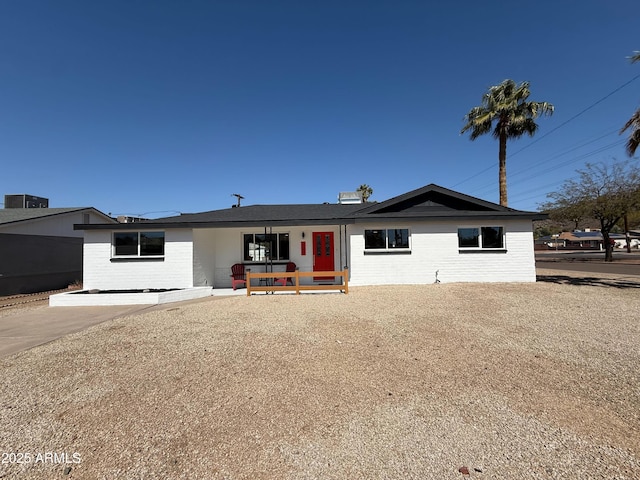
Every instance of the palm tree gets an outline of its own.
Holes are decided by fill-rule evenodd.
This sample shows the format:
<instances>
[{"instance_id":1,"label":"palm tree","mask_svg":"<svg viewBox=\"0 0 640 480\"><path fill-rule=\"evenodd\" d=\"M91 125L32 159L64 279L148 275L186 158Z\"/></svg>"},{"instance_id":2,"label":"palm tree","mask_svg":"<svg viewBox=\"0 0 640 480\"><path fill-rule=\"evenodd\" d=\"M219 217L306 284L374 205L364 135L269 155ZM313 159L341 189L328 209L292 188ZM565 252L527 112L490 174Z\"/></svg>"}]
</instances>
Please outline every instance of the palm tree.
<instances>
[{"instance_id":1,"label":"palm tree","mask_svg":"<svg viewBox=\"0 0 640 480\"><path fill-rule=\"evenodd\" d=\"M527 99L530 95L529 82L523 82L518 85L513 80L507 79L498 85L490 87L488 91L482 96L482 104L471 109L465 117L466 124L461 131L461 135L470 129L470 139L474 140L480 136L490 132L493 128L493 136L499 140L499 188L501 205L507 206L506 161L506 144L508 138L518 138L526 133L530 136L534 135L538 127L534 120L541 114L552 115L555 106L547 102L528 102ZM492 127L495 120L495 128Z\"/></svg>"},{"instance_id":2,"label":"palm tree","mask_svg":"<svg viewBox=\"0 0 640 480\"><path fill-rule=\"evenodd\" d=\"M621 134L631 127L631 132L626 145L626 150L629 157L633 157L640 143L640 107L632 116L621 130L620 133ZM635 52L630 58L632 64L640 60L640 52Z\"/></svg>"},{"instance_id":3,"label":"palm tree","mask_svg":"<svg viewBox=\"0 0 640 480\"><path fill-rule=\"evenodd\" d=\"M363 202L366 203L371 195L373 194L373 190L370 186L366 184L361 184L356 191L360 193L362 197Z\"/></svg>"}]
</instances>

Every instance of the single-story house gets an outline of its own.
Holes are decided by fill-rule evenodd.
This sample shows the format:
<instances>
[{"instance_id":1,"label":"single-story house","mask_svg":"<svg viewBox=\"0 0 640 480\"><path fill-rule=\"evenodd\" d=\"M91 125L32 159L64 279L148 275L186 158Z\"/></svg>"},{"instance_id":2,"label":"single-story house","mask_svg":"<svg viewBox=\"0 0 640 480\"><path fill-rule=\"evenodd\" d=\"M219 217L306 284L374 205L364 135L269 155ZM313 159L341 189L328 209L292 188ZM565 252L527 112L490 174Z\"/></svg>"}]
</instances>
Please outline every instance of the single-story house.
<instances>
[{"instance_id":1,"label":"single-story house","mask_svg":"<svg viewBox=\"0 0 640 480\"><path fill-rule=\"evenodd\" d=\"M562 232L556 235L541 237L535 242L539 245L543 245L549 249L576 250L604 250L603 239L602 233L597 230L584 231ZM611 233L609 236L614 243L616 248L626 248L627 242L625 234ZM631 248L637 248L640 243L640 235L636 232L630 230L629 235Z\"/></svg>"},{"instance_id":2,"label":"single-story house","mask_svg":"<svg viewBox=\"0 0 640 480\"><path fill-rule=\"evenodd\" d=\"M106 225L116 223L113 219L92 207L58 208L14 208L7 206L0 211L0 295L22 294L64 288L71 283L82 280L83 248L83 233L73 227L79 223L88 225L96 223Z\"/></svg>"},{"instance_id":3,"label":"single-story house","mask_svg":"<svg viewBox=\"0 0 640 480\"><path fill-rule=\"evenodd\" d=\"M300 271L319 272L319 276L305 279L308 283L328 281L320 272L349 269L349 285L406 284L422 284L438 282L534 282L536 278L532 221L547 216L538 212L519 211L431 184L382 202L364 203L253 205L168 217L131 224L82 224L75 227L84 231L84 288L101 290L162 289L202 287L231 288L231 266L240 263L255 271L283 271L287 262L294 262Z\"/></svg>"},{"instance_id":4,"label":"single-story house","mask_svg":"<svg viewBox=\"0 0 640 480\"><path fill-rule=\"evenodd\" d=\"M603 238L600 231L587 231L583 232L577 231L572 232L563 232L558 236L559 240L564 241L564 247L568 248L583 249L583 248L590 249L602 249Z\"/></svg>"}]
</instances>

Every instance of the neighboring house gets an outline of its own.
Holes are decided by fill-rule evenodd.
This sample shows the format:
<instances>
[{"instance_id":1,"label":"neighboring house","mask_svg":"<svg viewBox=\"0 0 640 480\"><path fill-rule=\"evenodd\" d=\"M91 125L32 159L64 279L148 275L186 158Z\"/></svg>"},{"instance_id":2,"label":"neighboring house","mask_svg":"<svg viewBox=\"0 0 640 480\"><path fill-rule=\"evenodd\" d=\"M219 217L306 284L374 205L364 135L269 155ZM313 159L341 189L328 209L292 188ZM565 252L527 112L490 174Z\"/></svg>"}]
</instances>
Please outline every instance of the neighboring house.
<instances>
[{"instance_id":1,"label":"neighboring house","mask_svg":"<svg viewBox=\"0 0 640 480\"><path fill-rule=\"evenodd\" d=\"M113 219L93 208L8 208L0 209L0 295L22 294L63 288L76 281L82 281L82 268L83 234L73 228L75 223L91 224L95 223L110 224L116 223Z\"/></svg>"},{"instance_id":2,"label":"neighboring house","mask_svg":"<svg viewBox=\"0 0 640 480\"><path fill-rule=\"evenodd\" d=\"M440 282L534 282L536 278L532 221L547 217L540 213L514 210L431 184L380 203L341 204L255 205L170 217L132 224L77 224L76 229L84 230L84 289L153 289L210 286L217 288L231 288L230 268L234 263L243 263L254 271L281 271L290 260L302 271L318 271L318 282L325 282L321 272L349 268L350 285L405 284L423 284Z\"/></svg>"},{"instance_id":3,"label":"neighboring house","mask_svg":"<svg viewBox=\"0 0 640 480\"><path fill-rule=\"evenodd\" d=\"M551 249L578 250L604 250L602 233L595 230L593 231L583 231L563 232L557 235L541 237L536 241L536 245L541 245ZM616 248L626 248L626 234L621 234L611 233L610 238L614 243ZM638 248L640 236L637 232L630 231L629 234L631 248Z\"/></svg>"},{"instance_id":4,"label":"neighboring house","mask_svg":"<svg viewBox=\"0 0 640 480\"><path fill-rule=\"evenodd\" d=\"M603 238L601 232L597 231L590 231L580 232L576 231L574 232L563 232L558 236L559 240L564 242L564 247L571 249L602 249Z\"/></svg>"}]
</instances>

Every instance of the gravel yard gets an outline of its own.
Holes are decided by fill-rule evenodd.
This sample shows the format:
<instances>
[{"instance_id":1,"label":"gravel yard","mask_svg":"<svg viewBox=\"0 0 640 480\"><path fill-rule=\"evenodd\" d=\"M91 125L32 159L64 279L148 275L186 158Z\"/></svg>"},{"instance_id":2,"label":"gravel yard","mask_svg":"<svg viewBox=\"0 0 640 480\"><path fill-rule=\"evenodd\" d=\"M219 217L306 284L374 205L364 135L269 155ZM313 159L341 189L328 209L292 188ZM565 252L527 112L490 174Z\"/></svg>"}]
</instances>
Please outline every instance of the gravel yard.
<instances>
[{"instance_id":1,"label":"gravel yard","mask_svg":"<svg viewBox=\"0 0 640 480\"><path fill-rule=\"evenodd\" d=\"M218 298L152 308L148 313L107 322L48 344L0 360L0 478L157 479L412 479L640 478L640 278L600 278L587 281L578 276L547 270L537 284L454 284L351 288L349 294L266 295Z\"/></svg>"}]
</instances>

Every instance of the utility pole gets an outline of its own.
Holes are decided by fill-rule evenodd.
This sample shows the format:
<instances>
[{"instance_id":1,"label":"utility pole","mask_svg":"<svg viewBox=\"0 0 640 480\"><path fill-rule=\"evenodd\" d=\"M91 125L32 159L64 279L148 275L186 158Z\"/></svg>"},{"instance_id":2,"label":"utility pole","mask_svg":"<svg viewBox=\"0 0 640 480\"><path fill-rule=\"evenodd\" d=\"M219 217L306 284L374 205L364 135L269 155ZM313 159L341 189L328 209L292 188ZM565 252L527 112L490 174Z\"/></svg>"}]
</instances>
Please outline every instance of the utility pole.
<instances>
[{"instance_id":1,"label":"utility pole","mask_svg":"<svg viewBox=\"0 0 640 480\"><path fill-rule=\"evenodd\" d=\"M626 213L624 216L624 228L625 232L626 244L627 253L631 253L631 245L629 229L628 224L628 217Z\"/></svg>"},{"instance_id":2,"label":"utility pole","mask_svg":"<svg viewBox=\"0 0 640 480\"><path fill-rule=\"evenodd\" d=\"M242 195L234 193L234 194L231 195L237 197L237 204L233 206L236 207L240 207L241 205L241 200L245 198Z\"/></svg>"}]
</instances>

